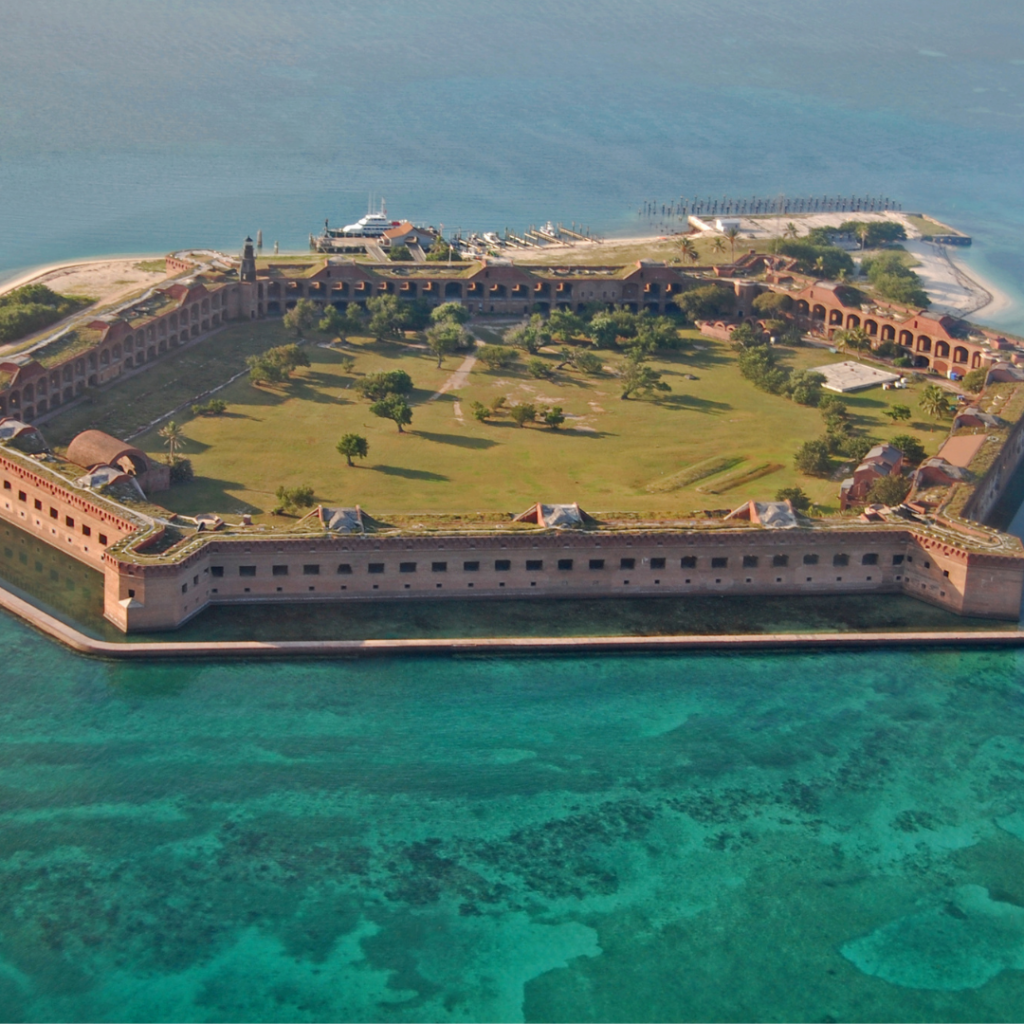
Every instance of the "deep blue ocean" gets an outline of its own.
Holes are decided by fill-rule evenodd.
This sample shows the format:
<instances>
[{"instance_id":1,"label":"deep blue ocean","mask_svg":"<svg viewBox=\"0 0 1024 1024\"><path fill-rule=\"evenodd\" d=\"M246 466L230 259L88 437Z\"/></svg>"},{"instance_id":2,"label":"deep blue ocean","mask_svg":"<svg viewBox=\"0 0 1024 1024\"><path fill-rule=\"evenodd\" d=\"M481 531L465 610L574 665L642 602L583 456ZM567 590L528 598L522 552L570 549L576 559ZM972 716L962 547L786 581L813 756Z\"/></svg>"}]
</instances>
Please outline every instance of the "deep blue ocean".
<instances>
[{"instance_id":1,"label":"deep blue ocean","mask_svg":"<svg viewBox=\"0 0 1024 1024\"><path fill-rule=\"evenodd\" d=\"M1019 1020L1024 1002L1024 662L1018 652L938 652L549 659L465 659L121 665L81 659L5 617L0 629L0 1020L729 1020ZM926 0L619 0L502 3L306 0L0 0L0 277L50 260L206 245L235 250L247 232L300 249L310 231L362 215L370 192L386 196L390 213L468 231L572 220L611 235L645 228L637 206L695 196L886 194L973 234L968 263L1023 303L997 325L1024 333L1024 11L1020 3Z\"/></svg>"}]
</instances>

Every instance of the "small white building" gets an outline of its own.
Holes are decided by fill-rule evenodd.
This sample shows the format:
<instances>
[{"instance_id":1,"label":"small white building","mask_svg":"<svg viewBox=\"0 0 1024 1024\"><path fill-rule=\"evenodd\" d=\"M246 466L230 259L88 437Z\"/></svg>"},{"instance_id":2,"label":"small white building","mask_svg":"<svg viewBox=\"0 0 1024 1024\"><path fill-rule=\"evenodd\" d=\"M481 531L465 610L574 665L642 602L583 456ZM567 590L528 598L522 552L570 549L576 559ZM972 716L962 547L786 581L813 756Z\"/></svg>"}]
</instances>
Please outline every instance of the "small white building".
<instances>
[{"instance_id":1,"label":"small white building","mask_svg":"<svg viewBox=\"0 0 1024 1024\"><path fill-rule=\"evenodd\" d=\"M732 218L717 218L715 221L715 227L718 232L727 232L734 229L738 232L741 228L741 220Z\"/></svg>"}]
</instances>

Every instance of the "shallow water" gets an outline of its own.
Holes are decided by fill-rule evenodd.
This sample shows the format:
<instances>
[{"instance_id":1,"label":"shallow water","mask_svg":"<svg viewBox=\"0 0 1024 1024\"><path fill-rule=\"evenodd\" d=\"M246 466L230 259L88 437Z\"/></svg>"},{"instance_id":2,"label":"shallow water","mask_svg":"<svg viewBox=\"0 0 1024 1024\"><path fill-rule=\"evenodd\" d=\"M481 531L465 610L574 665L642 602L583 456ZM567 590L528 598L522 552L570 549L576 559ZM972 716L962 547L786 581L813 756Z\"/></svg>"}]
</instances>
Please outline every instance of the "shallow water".
<instances>
[{"instance_id":1,"label":"shallow water","mask_svg":"<svg viewBox=\"0 0 1024 1024\"><path fill-rule=\"evenodd\" d=\"M0 1014L7 1020L678 1020L1016 1020L1024 993L1024 692L1021 655L1012 652L532 659L385 660L372 662L115 665L78 659L7 620L0 622L3 792L0 845Z\"/></svg>"},{"instance_id":2,"label":"shallow water","mask_svg":"<svg viewBox=\"0 0 1024 1024\"><path fill-rule=\"evenodd\" d=\"M1024 665L1018 652L944 652L115 665L75 657L7 617L0 621L0 1018L7 1020L1012 1020L1020 1017L1024 963ZM703 195L885 193L975 235L969 261L1020 300L1024 225L1024 11L1007 2L966 9L955 0L853 0L841 9L815 0L576 2L481 5L464 0L369 5L183 0L0 0L1 277L46 260L203 244L235 249L247 231L302 247L309 231L361 215L370 190L387 195L391 213L462 229L518 228L552 218L618 234L654 226L635 215L640 202ZM678 628L683 609L626 603L576 609L494 608L367 609L329 626L358 632L604 629L610 632ZM100 632L93 573L13 544L0 575ZM754 628L918 622L925 606L765 604L738 616ZM244 627L309 635L304 617L223 610L195 623L212 636ZM714 605L684 621L731 629L737 614ZM998 322L1024 333L1020 306Z\"/></svg>"},{"instance_id":3,"label":"shallow water","mask_svg":"<svg viewBox=\"0 0 1024 1024\"><path fill-rule=\"evenodd\" d=\"M159 4L112 0L0 0L6 30L0 37L0 123L5 146L0 171L0 272L67 257L213 244L235 251L247 232L300 249L325 220L345 224L364 213L370 192L387 197L390 214L466 230L520 229L552 219L618 233L656 226L636 216L642 202L725 196L886 195L950 221L977 238L968 260L1020 300L1024 187L1016 168L1024 152L1024 11L1012 3L990 3L966 16L959 0L851 0L841 11L817 0L742 0L728 6L703 0L645 0L624 6L614 0L520 0L512 6L438 0L411 17L408 3L381 0L370 7L293 2L285 15L273 0L168 0ZM1024 312L1001 313L1000 326L1024 332Z\"/></svg>"}]
</instances>

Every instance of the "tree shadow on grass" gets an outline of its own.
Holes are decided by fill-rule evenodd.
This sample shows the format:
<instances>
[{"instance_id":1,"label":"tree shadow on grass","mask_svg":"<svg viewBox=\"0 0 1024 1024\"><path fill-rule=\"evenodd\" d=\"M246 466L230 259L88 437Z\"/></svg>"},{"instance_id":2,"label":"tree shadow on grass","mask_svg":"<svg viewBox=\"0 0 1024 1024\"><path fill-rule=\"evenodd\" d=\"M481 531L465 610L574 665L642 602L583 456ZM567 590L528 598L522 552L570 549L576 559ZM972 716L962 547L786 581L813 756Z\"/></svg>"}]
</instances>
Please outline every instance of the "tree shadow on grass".
<instances>
[{"instance_id":1,"label":"tree shadow on grass","mask_svg":"<svg viewBox=\"0 0 1024 1024\"><path fill-rule=\"evenodd\" d=\"M471 436L429 432L421 430L411 431L424 439L437 443L448 444L471 449L486 449L496 446L499 442L490 439Z\"/></svg>"},{"instance_id":2,"label":"tree shadow on grass","mask_svg":"<svg viewBox=\"0 0 1024 1024\"><path fill-rule=\"evenodd\" d=\"M658 397L654 404L671 409L697 411L709 414L724 412L734 408L728 403L715 401L686 394L675 394L670 396Z\"/></svg>"},{"instance_id":3,"label":"tree shadow on grass","mask_svg":"<svg viewBox=\"0 0 1024 1024\"><path fill-rule=\"evenodd\" d=\"M705 350L688 349L680 351L672 362L677 362L681 365L691 367L702 368L725 364L731 361L717 349L709 348Z\"/></svg>"},{"instance_id":4,"label":"tree shadow on grass","mask_svg":"<svg viewBox=\"0 0 1024 1024\"><path fill-rule=\"evenodd\" d=\"M451 478L444 475L427 471L378 464L365 468L383 473L390 476L395 476L407 479L433 481L447 481Z\"/></svg>"},{"instance_id":5,"label":"tree shadow on grass","mask_svg":"<svg viewBox=\"0 0 1024 1024\"><path fill-rule=\"evenodd\" d=\"M231 514L244 510L258 514L266 511L229 492L230 490L241 491L247 486L240 482L197 476L187 484L175 485L167 496L172 500L163 502L164 506L184 515L194 515L198 513L212 511Z\"/></svg>"},{"instance_id":6,"label":"tree shadow on grass","mask_svg":"<svg viewBox=\"0 0 1024 1024\"><path fill-rule=\"evenodd\" d=\"M571 427L567 427L561 429L557 432L566 436L591 439L599 439L608 437L619 436L613 432L590 429L586 429Z\"/></svg>"}]
</instances>

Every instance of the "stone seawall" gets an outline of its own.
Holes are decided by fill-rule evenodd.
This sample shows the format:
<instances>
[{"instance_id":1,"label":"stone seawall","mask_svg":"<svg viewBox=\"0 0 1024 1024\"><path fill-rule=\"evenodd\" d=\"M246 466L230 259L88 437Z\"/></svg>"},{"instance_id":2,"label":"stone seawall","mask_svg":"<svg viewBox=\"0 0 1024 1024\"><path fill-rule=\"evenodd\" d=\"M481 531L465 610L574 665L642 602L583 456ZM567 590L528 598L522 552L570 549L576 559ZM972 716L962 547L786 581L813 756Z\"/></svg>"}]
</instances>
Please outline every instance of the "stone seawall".
<instances>
[{"instance_id":1,"label":"stone seawall","mask_svg":"<svg viewBox=\"0 0 1024 1024\"><path fill-rule=\"evenodd\" d=\"M577 655L583 653L674 653L708 651L753 651L811 649L874 649L881 647L1024 647L1024 633L1017 631L969 631L957 632L758 634L590 637L572 638L559 637L481 639L477 638L340 641L240 641L111 643L90 637L0 587L0 607L56 641L81 654L106 659L123 660L165 658L266 657L279 658L312 657L320 658L411 655L462 655L476 653L486 655Z\"/></svg>"}]
</instances>

